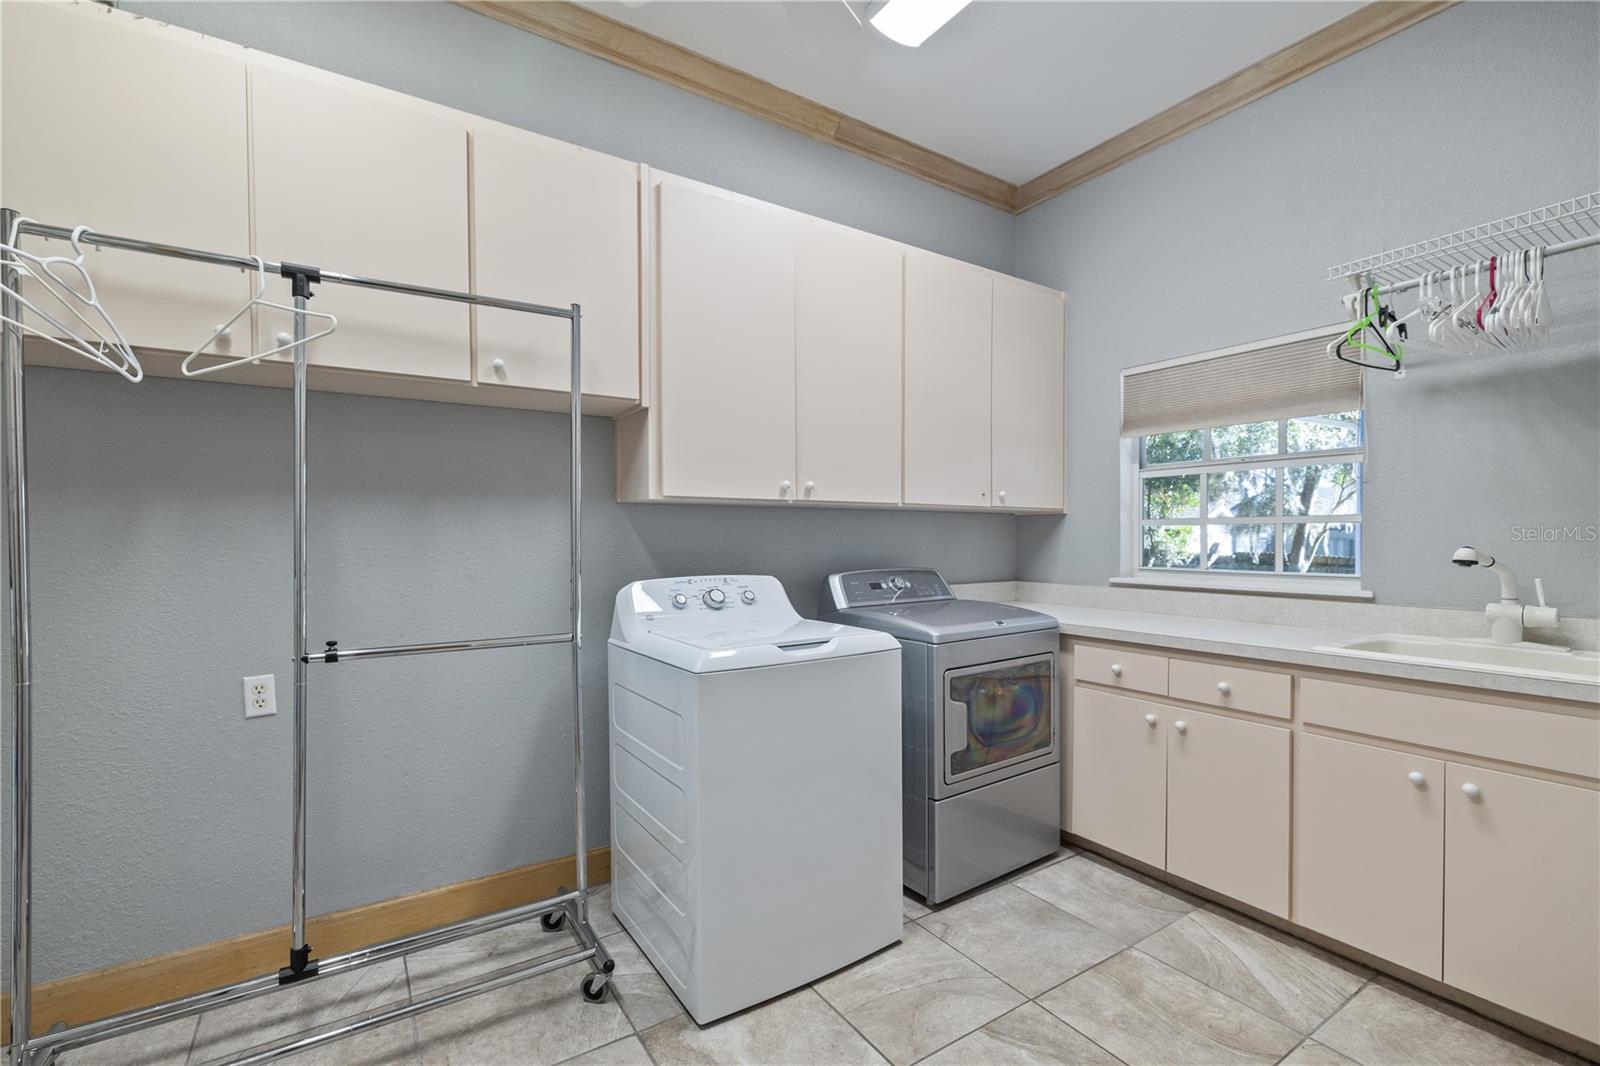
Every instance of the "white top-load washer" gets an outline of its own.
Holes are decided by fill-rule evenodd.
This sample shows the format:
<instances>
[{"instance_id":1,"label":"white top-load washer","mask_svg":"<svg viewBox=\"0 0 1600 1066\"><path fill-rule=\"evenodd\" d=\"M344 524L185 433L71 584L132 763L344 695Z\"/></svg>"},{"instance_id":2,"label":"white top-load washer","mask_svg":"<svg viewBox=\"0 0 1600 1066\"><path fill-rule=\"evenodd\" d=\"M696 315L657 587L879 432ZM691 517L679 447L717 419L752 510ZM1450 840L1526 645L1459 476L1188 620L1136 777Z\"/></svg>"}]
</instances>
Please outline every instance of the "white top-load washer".
<instances>
[{"instance_id":1,"label":"white top-load washer","mask_svg":"<svg viewBox=\"0 0 1600 1066\"><path fill-rule=\"evenodd\" d=\"M633 582L618 593L609 651L613 910L698 1023L703 1024L806 984L901 939L900 646L888 634L799 618L776 579L768 576L701 576Z\"/></svg>"}]
</instances>

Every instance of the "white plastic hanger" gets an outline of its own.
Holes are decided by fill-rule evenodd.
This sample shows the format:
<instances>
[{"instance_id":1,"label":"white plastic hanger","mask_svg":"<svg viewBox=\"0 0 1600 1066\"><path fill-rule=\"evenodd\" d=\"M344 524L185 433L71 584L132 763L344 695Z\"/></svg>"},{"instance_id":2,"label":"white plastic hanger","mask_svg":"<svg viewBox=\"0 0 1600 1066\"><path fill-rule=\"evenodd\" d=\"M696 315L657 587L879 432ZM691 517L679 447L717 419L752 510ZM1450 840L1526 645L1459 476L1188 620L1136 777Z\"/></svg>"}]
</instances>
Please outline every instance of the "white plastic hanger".
<instances>
[{"instance_id":1,"label":"white plastic hanger","mask_svg":"<svg viewBox=\"0 0 1600 1066\"><path fill-rule=\"evenodd\" d=\"M69 239L73 256L36 256L17 247L20 228L28 219L18 218L0 246L0 266L14 268L21 278L31 279L39 290L47 295L68 314L52 314L20 291L0 285L0 290L16 298L27 312L51 327L47 331L23 319L0 318L0 322L11 324L114 371L137 384L144 376L139 360L104 307L100 304L93 280L84 264L85 253L80 243L82 234L91 230L86 226L75 227ZM61 320L69 317L92 335L92 341ZM76 275L75 282L63 275Z\"/></svg>"},{"instance_id":2,"label":"white plastic hanger","mask_svg":"<svg viewBox=\"0 0 1600 1066\"><path fill-rule=\"evenodd\" d=\"M206 353L206 349L221 338L231 335L231 326L255 308L262 307L297 313L296 307L264 299L267 277L264 262L258 255L255 259L258 282L254 296L227 320L215 328L212 334L183 360L180 369L183 376L196 377L247 364L251 364L291 349L295 346L292 340L281 342L275 347L205 367L191 368L193 361L203 356L218 357L216 353ZM302 312L309 318L314 318L328 323L325 328L306 337L303 344L328 336L338 327L335 315L308 310Z\"/></svg>"}]
</instances>

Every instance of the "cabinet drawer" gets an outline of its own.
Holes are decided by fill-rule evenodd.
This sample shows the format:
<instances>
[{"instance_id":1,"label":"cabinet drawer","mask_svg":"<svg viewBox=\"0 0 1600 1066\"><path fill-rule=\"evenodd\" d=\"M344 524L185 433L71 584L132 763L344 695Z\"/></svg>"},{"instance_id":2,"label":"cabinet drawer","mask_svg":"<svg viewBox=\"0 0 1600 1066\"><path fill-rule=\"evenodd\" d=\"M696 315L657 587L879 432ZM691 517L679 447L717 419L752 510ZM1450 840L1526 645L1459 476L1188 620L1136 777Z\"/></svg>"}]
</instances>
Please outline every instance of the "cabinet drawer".
<instances>
[{"instance_id":1,"label":"cabinet drawer","mask_svg":"<svg viewBox=\"0 0 1600 1066\"><path fill-rule=\"evenodd\" d=\"M1600 779L1600 721L1591 714L1543 710L1303 677L1297 701L1303 722Z\"/></svg>"},{"instance_id":2,"label":"cabinet drawer","mask_svg":"<svg viewBox=\"0 0 1600 1066\"><path fill-rule=\"evenodd\" d=\"M1166 696L1168 690L1168 659L1163 656L1089 644L1075 644L1074 649L1074 680Z\"/></svg>"},{"instance_id":3,"label":"cabinet drawer","mask_svg":"<svg viewBox=\"0 0 1600 1066\"><path fill-rule=\"evenodd\" d=\"M1169 695L1179 699L1285 718L1290 717L1291 679L1288 674L1245 668L1226 664L1174 658L1170 661L1168 673Z\"/></svg>"}]
</instances>

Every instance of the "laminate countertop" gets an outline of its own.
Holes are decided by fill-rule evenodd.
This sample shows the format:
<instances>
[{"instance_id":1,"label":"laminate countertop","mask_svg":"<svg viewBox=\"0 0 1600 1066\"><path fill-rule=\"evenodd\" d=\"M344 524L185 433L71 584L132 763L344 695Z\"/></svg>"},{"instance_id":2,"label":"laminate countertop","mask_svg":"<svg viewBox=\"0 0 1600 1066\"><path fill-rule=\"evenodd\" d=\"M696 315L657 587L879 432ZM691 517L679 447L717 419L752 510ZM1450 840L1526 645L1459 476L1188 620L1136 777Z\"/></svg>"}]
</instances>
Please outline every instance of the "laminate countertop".
<instances>
[{"instance_id":1,"label":"laminate countertop","mask_svg":"<svg viewBox=\"0 0 1600 1066\"><path fill-rule=\"evenodd\" d=\"M1318 647L1359 639L1361 633L1036 602L1019 602L1014 605L1057 617L1063 635L1146 645L1170 650L1206 653L1294 664L1368 675L1455 685L1497 692L1600 704L1600 685L1472 669L1369 658L1326 651Z\"/></svg>"}]
</instances>

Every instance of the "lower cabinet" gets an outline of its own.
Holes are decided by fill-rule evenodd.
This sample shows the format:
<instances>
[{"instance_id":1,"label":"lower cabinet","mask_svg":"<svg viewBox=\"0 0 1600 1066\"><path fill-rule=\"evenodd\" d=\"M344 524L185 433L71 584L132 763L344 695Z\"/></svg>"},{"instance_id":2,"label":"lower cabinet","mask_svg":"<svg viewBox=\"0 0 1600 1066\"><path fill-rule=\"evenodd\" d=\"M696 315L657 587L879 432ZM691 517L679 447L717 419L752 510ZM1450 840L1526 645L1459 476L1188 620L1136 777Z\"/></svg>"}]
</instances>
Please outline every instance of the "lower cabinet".
<instances>
[{"instance_id":1,"label":"lower cabinet","mask_svg":"<svg viewBox=\"0 0 1600 1066\"><path fill-rule=\"evenodd\" d=\"M1446 773L1442 762L1373 746L1302 733L1295 740L1293 921L1435 979L1440 978Z\"/></svg>"},{"instance_id":2,"label":"lower cabinet","mask_svg":"<svg viewBox=\"0 0 1600 1066\"><path fill-rule=\"evenodd\" d=\"M1289 824L1284 797L1289 793L1290 733L1286 728L1204 713L1081 686L1074 689L1070 765L1070 830L1129 856L1273 913L1288 914Z\"/></svg>"},{"instance_id":3,"label":"lower cabinet","mask_svg":"<svg viewBox=\"0 0 1600 1066\"><path fill-rule=\"evenodd\" d=\"M1167 744L1166 829L1166 870L1280 917L1289 914L1289 812L1283 799L1289 795L1291 735L1287 728L1190 710L1170 709L1167 715L1172 719Z\"/></svg>"},{"instance_id":4,"label":"lower cabinet","mask_svg":"<svg viewBox=\"0 0 1600 1066\"><path fill-rule=\"evenodd\" d=\"M1600 748L1600 715L1591 704L1501 695L1452 694L1427 685L1341 680L1194 656L1167 656L1158 648L1073 642L1063 825L1070 833L1385 961L1593 1044L1600 1044L1600 792L1594 759ZM1219 695L1248 702L1255 718L1200 709ZM1496 761L1510 769L1490 769L1467 760Z\"/></svg>"},{"instance_id":5,"label":"lower cabinet","mask_svg":"<svg viewBox=\"0 0 1600 1066\"><path fill-rule=\"evenodd\" d=\"M1070 739L1070 831L1153 866L1164 867L1166 856L1166 786L1167 732L1161 725L1171 709L1156 703L1079 686L1074 689Z\"/></svg>"},{"instance_id":6,"label":"lower cabinet","mask_svg":"<svg viewBox=\"0 0 1600 1066\"><path fill-rule=\"evenodd\" d=\"M1590 1040L1600 1042L1600 791L1452 763L1445 768L1444 900L1443 975L1445 982Z\"/></svg>"}]
</instances>

